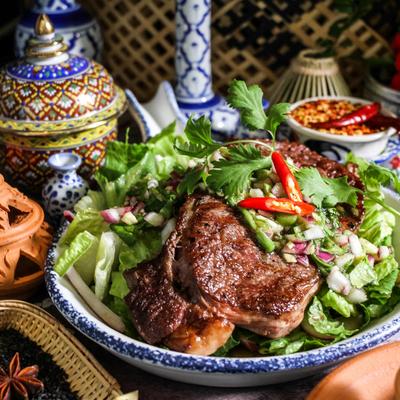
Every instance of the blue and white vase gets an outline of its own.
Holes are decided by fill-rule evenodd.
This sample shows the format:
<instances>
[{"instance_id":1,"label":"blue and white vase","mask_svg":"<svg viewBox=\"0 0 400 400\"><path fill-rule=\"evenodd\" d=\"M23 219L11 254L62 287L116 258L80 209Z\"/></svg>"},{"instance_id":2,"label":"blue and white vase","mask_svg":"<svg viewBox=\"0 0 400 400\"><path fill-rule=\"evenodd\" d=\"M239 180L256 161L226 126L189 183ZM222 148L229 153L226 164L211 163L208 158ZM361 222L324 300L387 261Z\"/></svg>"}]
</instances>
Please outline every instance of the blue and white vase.
<instances>
[{"instance_id":1,"label":"blue and white vase","mask_svg":"<svg viewBox=\"0 0 400 400\"><path fill-rule=\"evenodd\" d=\"M18 58L22 58L25 53L25 49L29 38L33 37L35 24L37 19L40 14L47 14L50 18L57 32L63 36L64 42L68 45L70 53L87 57L91 59L100 60L103 47L103 42L99 25L93 17L74 0L34 0L34 7L24 15L17 26L15 36L15 51Z\"/></svg>"},{"instance_id":2,"label":"blue and white vase","mask_svg":"<svg viewBox=\"0 0 400 400\"><path fill-rule=\"evenodd\" d=\"M176 47L175 64L177 79L175 90L176 97L181 110L188 118L192 113L196 116L205 115L210 118L213 132L218 134L225 138L236 135L240 125L239 113L228 106L225 99L215 94L212 88L211 53L211 0L176 0Z\"/></svg>"},{"instance_id":3,"label":"blue and white vase","mask_svg":"<svg viewBox=\"0 0 400 400\"><path fill-rule=\"evenodd\" d=\"M88 189L88 184L82 177L78 175L76 171L79 167L81 163L81 159L79 155L72 153L67 152L63 153L56 153L49 157L48 162L49 166L55 171L55 175L47 183L43 188L42 195L45 207L50 216L56 219L60 218L66 210L72 209L76 202L85 195Z\"/></svg>"}]
</instances>

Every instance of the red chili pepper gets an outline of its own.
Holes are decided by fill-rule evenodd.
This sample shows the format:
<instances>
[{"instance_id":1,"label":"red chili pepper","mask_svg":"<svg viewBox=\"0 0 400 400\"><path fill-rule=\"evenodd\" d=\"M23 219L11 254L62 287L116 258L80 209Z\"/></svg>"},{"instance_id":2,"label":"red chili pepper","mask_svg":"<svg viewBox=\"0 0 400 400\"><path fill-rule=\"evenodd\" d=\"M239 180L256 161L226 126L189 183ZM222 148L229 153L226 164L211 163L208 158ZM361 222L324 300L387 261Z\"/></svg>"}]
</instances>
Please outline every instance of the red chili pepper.
<instances>
[{"instance_id":1,"label":"red chili pepper","mask_svg":"<svg viewBox=\"0 0 400 400\"><path fill-rule=\"evenodd\" d=\"M392 89L396 90L400 90L400 72L398 72L392 77L390 85ZM399 54L400 56L400 53Z\"/></svg>"},{"instance_id":2,"label":"red chili pepper","mask_svg":"<svg viewBox=\"0 0 400 400\"><path fill-rule=\"evenodd\" d=\"M366 125L374 129L386 129L390 127L391 127L395 128L399 133L400 131L400 119L398 118L386 116L379 114L367 121Z\"/></svg>"},{"instance_id":3,"label":"red chili pepper","mask_svg":"<svg viewBox=\"0 0 400 400\"><path fill-rule=\"evenodd\" d=\"M350 125L363 123L367 121L379 113L380 109L380 104L375 102L361 107L353 112L347 114L340 118L336 120L332 120L324 122L320 122L312 124L312 127L318 129L322 129L339 128Z\"/></svg>"},{"instance_id":4,"label":"red chili pepper","mask_svg":"<svg viewBox=\"0 0 400 400\"><path fill-rule=\"evenodd\" d=\"M266 197L262 198L248 198L243 200L239 202L238 206L245 208L257 209L267 211L278 212L302 216L311 214L316 209L313 205L303 202L296 202L289 199L279 198L271 198Z\"/></svg>"},{"instance_id":5,"label":"red chili pepper","mask_svg":"<svg viewBox=\"0 0 400 400\"><path fill-rule=\"evenodd\" d=\"M303 196L299 184L294 176L290 170L283 157L279 152L274 151L271 156L273 164L275 168L277 174L288 197L292 200L296 202L303 202Z\"/></svg>"}]
</instances>

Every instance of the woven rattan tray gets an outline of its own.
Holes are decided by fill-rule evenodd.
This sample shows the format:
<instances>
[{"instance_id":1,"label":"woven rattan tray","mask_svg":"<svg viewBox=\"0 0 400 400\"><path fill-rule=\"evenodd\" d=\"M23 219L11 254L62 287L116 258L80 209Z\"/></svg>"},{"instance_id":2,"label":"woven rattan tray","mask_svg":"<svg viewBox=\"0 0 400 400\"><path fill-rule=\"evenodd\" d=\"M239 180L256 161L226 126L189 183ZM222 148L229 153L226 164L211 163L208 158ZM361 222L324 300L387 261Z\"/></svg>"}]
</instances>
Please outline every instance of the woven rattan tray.
<instances>
[{"instance_id":1,"label":"woven rattan tray","mask_svg":"<svg viewBox=\"0 0 400 400\"><path fill-rule=\"evenodd\" d=\"M41 346L43 350L52 356L54 361L66 372L71 390L78 394L79 398L85 400L103 400L114 399L122 394L117 381L111 376L107 372L67 329L50 315L39 307L20 301L6 301L0 301L0 329L14 329Z\"/></svg>"}]
</instances>

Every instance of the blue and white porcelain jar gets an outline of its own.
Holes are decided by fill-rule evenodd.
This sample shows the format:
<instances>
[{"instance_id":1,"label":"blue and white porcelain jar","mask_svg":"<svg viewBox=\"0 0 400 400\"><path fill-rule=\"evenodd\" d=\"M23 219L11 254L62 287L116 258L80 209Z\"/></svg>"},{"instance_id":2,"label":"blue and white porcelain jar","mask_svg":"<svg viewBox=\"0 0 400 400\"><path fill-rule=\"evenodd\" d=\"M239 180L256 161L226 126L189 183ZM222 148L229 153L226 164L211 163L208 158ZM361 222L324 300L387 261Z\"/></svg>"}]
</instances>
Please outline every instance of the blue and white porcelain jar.
<instances>
[{"instance_id":1,"label":"blue and white porcelain jar","mask_svg":"<svg viewBox=\"0 0 400 400\"><path fill-rule=\"evenodd\" d=\"M18 58L23 57L28 40L33 37L36 20L40 14L47 14L50 18L57 32L61 34L71 53L78 55L87 57L91 59L100 60L103 44L100 28L96 20L74 0L34 0L34 5L33 9L24 15L17 26L15 36L15 51Z\"/></svg>"},{"instance_id":2,"label":"blue and white porcelain jar","mask_svg":"<svg viewBox=\"0 0 400 400\"><path fill-rule=\"evenodd\" d=\"M196 116L205 115L211 119L213 132L226 138L237 134L240 124L239 113L227 105L225 99L215 94L212 89L211 52L211 0L176 0L176 47L175 64L177 79L175 90L176 97L181 110L188 118L192 113Z\"/></svg>"},{"instance_id":3,"label":"blue and white porcelain jar","mask_svg":"<svg viewBox=\"0 0 400 400\"><path fill-rule=\"evenodd\" d=\"M72 153L66 152L64 153L56 153L49 157L48 162L49 166L55 171L54 177L50 179L43 189L42 194L45 208L51 217L55 218L59 218L63 215L64 211L72 209L76 202L85 195L88 189L88 184L82 177L78 175L76 171L79 167L81 163L81 159L79 155Z\"/></svg>"}]
</instances>

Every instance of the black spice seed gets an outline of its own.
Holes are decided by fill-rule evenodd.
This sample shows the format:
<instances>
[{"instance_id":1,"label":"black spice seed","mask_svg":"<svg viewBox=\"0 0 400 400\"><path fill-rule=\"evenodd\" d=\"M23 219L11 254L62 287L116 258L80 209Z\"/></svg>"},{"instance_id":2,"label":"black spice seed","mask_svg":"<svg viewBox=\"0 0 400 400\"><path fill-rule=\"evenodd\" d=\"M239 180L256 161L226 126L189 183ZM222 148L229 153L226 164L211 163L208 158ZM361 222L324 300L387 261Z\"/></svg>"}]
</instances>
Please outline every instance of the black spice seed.
<instances>
[{"instance_id":1,"label":"black spice seed","mask_svg":"<svg viewBox=\"0 0 400 400\"><path fill-rule=\"evenodd\" d=\"M15 330L11 329L0 331L0 366L7 370L9 363L16 352L20 352L21 368L37 364L39 369L38 379L44 383L44 390L31 396L29 400L78 400L77 395L72 392L69 385L65 371L56 364L50 355L42 350L37 344L25 337Z\"/></svg>"}]
</instances>

